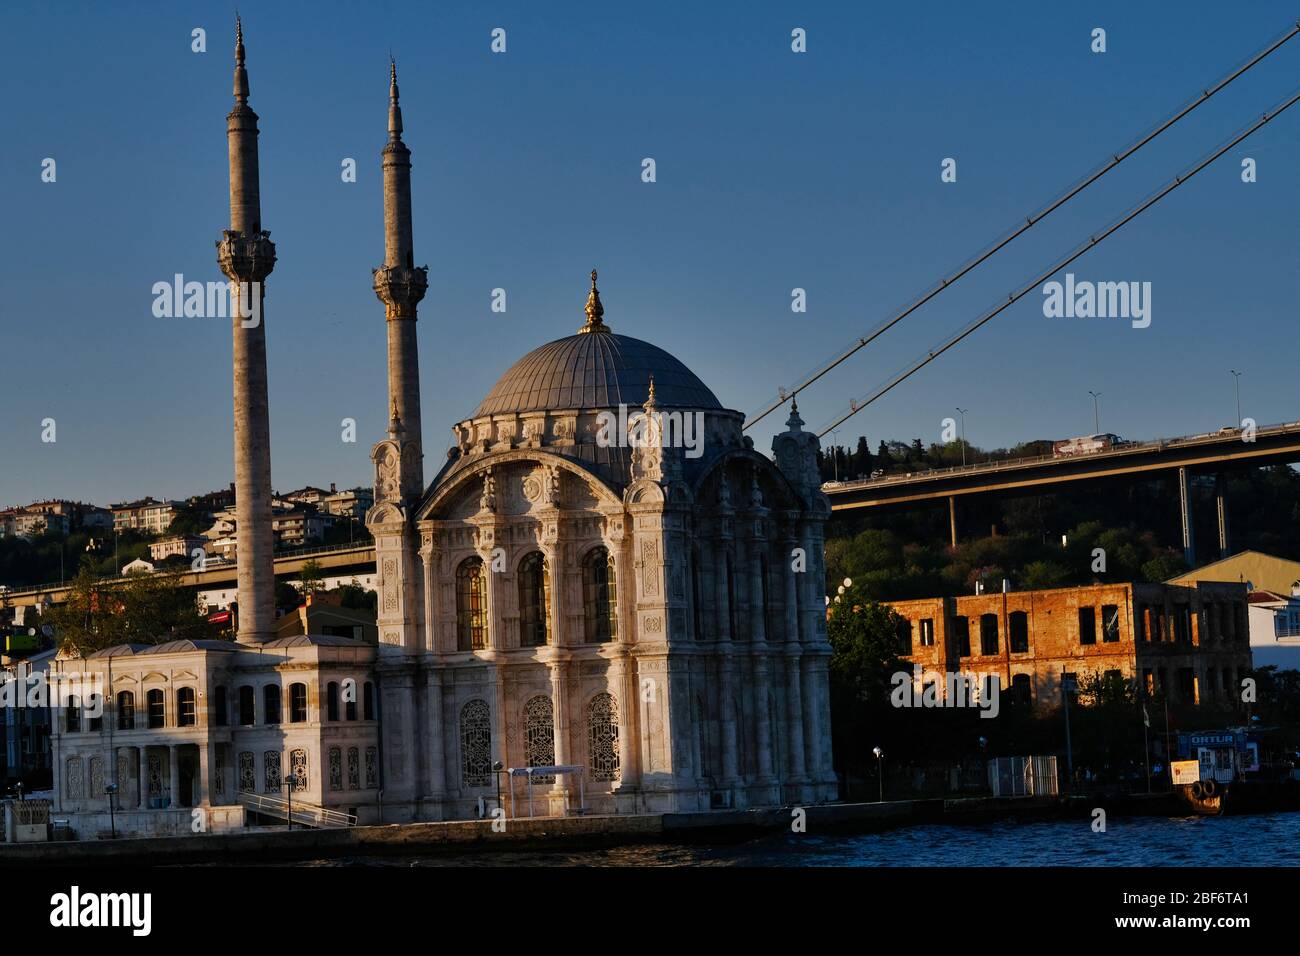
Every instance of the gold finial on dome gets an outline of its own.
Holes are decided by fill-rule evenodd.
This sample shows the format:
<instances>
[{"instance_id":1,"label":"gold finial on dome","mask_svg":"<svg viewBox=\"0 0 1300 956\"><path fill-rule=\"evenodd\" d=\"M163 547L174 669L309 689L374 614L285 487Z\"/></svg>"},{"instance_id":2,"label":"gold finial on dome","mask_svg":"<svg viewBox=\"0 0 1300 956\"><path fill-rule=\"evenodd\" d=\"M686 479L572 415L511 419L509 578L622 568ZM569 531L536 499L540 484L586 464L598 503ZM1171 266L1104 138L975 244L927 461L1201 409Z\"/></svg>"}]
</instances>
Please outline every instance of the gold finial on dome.
<instances>
[{"instance_id":1,"label":"gold finial on dome","mask_svg":"<svg viewBox=\"0 0 1300 956\"><path fill-rule=\"evenodd\" d=\"M604 332L610 332L610 328L603 323L604 308L600 300L597 284L597 270L593 269L591 273L592 286L584 310L587 316L587 323L579 329L579 333Z\"/></svg>"}]
</instances>

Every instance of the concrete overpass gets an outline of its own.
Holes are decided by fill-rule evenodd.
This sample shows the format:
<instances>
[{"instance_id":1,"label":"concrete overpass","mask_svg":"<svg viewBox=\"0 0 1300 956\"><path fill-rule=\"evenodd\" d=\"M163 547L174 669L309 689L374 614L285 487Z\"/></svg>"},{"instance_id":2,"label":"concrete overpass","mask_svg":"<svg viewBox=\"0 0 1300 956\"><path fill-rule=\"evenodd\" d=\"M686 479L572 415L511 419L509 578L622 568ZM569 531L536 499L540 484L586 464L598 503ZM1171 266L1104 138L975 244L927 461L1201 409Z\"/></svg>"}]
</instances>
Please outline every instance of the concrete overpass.
<instances>
[{"instance_id":1,"label":"concrete overpass","mask_svg":"<svg viewBox=\"0 0 1300 956\"><path fill-rule=\"evenodd\" d=\"M1060 457L1050 455L893 475L852 482L832 482L822 485L835 511L902 507L946 499L949 507L951 542L957 544L957 499L963 496L997 494L1010 496L1044 494L1073 483L1106 479L1136 479L1161 477L1161 473L1176 473L1180 494L1184 552L1194 567L1194 534L1187 476L1196 471L1215 474L1220 552L1226 556L1228 549L1228 525L1222 473L1234 469L1300 462L1300 421L1259 428L1252 433L1231 427L1211 433L1145 442L1130 442L1107 451Z\"/></svg>"},{"instance_id":2,"label":"concrete overpass","mask_svg":"<svg viewBox=\"0 0 1300 956\"><path fill-rule=\"evenodd\" d=\"M297 576L306 562L314 560L325 573L369 573L375 570L375 553L373 543L328 546L299 550L276 556L274 566L276 576ZM38 603L61 603L66 600L69 588L66 584L53 583L13 589L1 595L0 600L9 606L34 605ZM181 585L200 590L209 590L236 587L236 563L228 563L201 571L186 571L181 578Z\"/></svg>"}]
</instances>

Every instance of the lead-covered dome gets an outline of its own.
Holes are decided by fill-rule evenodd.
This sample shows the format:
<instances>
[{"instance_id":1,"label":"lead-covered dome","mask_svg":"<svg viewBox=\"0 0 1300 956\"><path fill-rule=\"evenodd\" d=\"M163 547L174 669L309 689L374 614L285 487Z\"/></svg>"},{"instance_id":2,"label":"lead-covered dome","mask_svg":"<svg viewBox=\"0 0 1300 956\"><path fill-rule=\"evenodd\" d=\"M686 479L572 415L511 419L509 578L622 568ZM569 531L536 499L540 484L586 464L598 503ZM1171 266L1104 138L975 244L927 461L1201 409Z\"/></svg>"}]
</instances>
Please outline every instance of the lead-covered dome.
<instances>
[{"instance_id":1,"label":"lead-covered dome","mask_svg":"<svg viewBox=\"0 0 1300 956\"><path fill-rule=\"evenodd\" d=\"M721 405L709 388L677 358L656 346L636 338L612 333L603 322L603 311L592 270L592 286L586 307L588 322L579 333L544 345L525 355L505 373L481 403L473 417L547 410L600 409L641 406L648 400L650 379L654 381L656 402L663 408L721 409Z\"/></svg>"},{"instance_id":2,"label":"lead-covered dome","mask_svg":"<svg viewBox=\"0 0 1300 956\"><path fill-rule=\"evenodd\" d=\"M649 342L607 332L581 333L548 343L525 355L504 374L476 410L474 418L497 414L546 410L616 408L621 404L631 407L644 405L648 398L650 377L654 379L656 400L660 406L712 410L722 407L710 389L678 359Z\"/></svg>"}]
</instances>

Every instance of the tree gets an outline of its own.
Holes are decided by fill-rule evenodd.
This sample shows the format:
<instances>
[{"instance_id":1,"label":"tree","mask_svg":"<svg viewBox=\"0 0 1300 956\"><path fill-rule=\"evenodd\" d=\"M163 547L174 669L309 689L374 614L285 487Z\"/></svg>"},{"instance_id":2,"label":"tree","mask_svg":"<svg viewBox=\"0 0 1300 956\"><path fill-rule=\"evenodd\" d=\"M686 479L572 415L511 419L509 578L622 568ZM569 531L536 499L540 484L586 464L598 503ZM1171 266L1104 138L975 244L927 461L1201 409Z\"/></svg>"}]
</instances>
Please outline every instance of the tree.
<instances>
[{"instance_id":1,"label":"tree","mask_svg":"<svg viewBox=\"0 0 1300 956\"><path fill-rule=\"evenodd\" d=\"M871 600L855 585L844 592L831 607L827 623L827 635L833 651L828 669L834 693L837 688L845 703L879 704L888 701L891 674L908 667L899 655L903 649L899 630L906 626L906 621L888 606Z\"/></svg>"},{"instance_id":2,"label":"tree","mask_svg":"<svg viewBox=\"0 0 1300 956\"><path fill-rule=\"evenodd\" d=\"M860 435L851 462L851 470L853 477L869 477L873 468L873 460L866 437Z\"/></svg>"},{"instance_id":3,"label":"tree","mask_svg":"<svg viewBox=\"0 0 1300 956\"><path fill-rule=\"evenodd\" d=\"M304 597L324 588L322 567L314 558L303 563L300 572L300 581L299 590Z\"/></svg>"},{"instance_id":4,"label":"tree","mask_svg":"<svg viewBox=\"0 0 1300 956\"><path fill-rule=\"evenodd\" d=\"M177 511L168 527L168 535L187 535L196 536L202 534L212 523L206 514L196 508L186 505Z\"/></svg>"},{"instance_id":5,"label":"tree","mask_svg":"<svg viewBox=\"0 0 1300 956\"><path fill-rule=\"evenodd\" d=\"M193 591L181 585L181 573L134 573L119 581L98 580L89 567L83 567L71 583L67 601L46 611L45 615L53 625L61 648L74 651L84 656L91 652L124 643L155 644L184 639L194 640L216 637L217 633L201 613Z\"/></svg>"}]
</instances>

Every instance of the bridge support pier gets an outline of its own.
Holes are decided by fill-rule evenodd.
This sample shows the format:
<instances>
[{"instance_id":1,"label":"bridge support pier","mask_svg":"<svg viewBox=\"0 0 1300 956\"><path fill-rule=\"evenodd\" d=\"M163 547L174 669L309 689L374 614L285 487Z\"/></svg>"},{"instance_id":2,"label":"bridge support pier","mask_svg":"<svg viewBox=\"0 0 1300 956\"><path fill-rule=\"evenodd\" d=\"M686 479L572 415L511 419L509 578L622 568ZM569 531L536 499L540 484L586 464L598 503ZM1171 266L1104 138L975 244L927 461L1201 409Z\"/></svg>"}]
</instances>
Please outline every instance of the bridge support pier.
<instances>
[{"instance_id":1,"label":"bridge support pier","mask_svg":"<svg viewBox=\"0 0 1300 956\"><path fill-rule=\"evenodd\" d=\"M950 540L952 548L956 548L958 544L956 509L956 497L952 495L948 497L950 525Z\"/></svg>"},{"instance_id":2,"label":"bridge support pier","mask_svg":"<svg viewBox=\"0 0 1300 956\"><path fill-rule=\"evenodd\" d=\"M1191 507L1191 496L1188 481L1188 475L1186 467L1179 467L1178 472L1178 479L1184 556L1189 568L1194 568L1196 564L1193 519Z\"/></svg>"},{"instance_id":3,"label":"bridge support pier","mask_svg":"<svg viewBox=\"0 0 1300 956\"><path fill-rule=\"evenodd\" d=\"M1226 498L1226 475L1221 472L1216 477L1216 483L1215 488L1218 524L1219 542L1219 555L1221 559L1229 556L1229 525Z\"/></svg>"}]
</instances>

